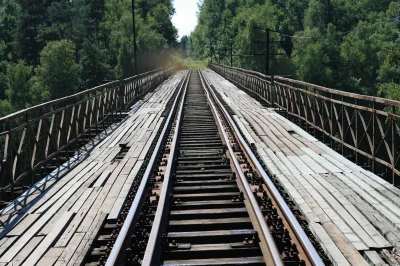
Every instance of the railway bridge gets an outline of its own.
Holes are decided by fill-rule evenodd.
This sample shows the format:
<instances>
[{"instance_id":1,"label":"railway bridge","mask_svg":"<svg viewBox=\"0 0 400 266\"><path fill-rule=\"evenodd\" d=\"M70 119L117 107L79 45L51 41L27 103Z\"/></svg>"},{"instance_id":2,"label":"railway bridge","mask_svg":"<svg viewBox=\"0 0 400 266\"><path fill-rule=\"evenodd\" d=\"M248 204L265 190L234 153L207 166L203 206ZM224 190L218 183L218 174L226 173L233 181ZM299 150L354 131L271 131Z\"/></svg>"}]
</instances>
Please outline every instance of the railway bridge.
<instances>
[{"instance_id":1,"label":"railway bridge","mask_svg":"<svg viewBox=\"0 0 400 266\"><path fill-rule=\"evenodd\" d=\"M108 83L80 93L13 113L0 119L0 208L0 265L286 265L291 266L316 265L400 265L400 164L399 160L400 116L400 102L380 98L348 93L278 76L267 76L256 72L210 63L206 70L185 70L177 66L166 67L123 80Z\"/></svg>"}]
</instances>

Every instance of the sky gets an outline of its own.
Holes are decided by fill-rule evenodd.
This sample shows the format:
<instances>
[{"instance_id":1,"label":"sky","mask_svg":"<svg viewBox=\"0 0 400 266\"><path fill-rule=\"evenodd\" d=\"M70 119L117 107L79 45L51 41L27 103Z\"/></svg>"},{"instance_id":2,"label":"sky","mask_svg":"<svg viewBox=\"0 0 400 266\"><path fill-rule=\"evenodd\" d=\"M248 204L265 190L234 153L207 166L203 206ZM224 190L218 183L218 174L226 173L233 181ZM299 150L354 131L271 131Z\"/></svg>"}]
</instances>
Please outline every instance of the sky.
<instances>
[{"instance_id":1,"label":"sky","mask_svg":"<svg viewBox=\"0 0 400 266\"><path fill-rule=\"evenodd\" d=\"M179 39L184 35L188 35L194 30L197 23L197 14L196 16L197 8L197 0L174 0L174 5L176 13L173 15L172 21L176 28L178 29Z\"/></svg>"}]
</instances>

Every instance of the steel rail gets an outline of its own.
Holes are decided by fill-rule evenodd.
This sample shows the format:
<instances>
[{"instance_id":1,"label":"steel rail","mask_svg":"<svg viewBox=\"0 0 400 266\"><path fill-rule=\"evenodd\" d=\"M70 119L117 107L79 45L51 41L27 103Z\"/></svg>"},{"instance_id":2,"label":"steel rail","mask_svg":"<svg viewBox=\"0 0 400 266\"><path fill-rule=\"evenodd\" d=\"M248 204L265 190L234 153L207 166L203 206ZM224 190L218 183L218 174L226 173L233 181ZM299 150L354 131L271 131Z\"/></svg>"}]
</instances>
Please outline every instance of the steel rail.
<instances>
[{"instance_id":1,"label":"steel rail","mask_svg":"<svg viewBox=\"0 0 400 266\"><path fill-rule=\"evenodd\" d=\"M123 247L127 238L133 223L136 219L139 214L137 211L139 208L149 179L155 164L158 153L161 147L162 142L172 119L173 110L175 110L182 91L182 89L188 76L189 72L185 77L182 78L179 90L172 106L171 111L164 126L155 148L142 179L139 187L126 218L117 238L106 262L106 266L118 265L117 263Z\"/></svg>"},{"instance_id":2,"label":"steel rail","mask_svg":"<svg viewBox=\"0 0 400 266\"><path fill-rule=\"evenodd\" d=\"M167 211L167 204L169 192L171 185L171 178L172 168L175 163L174 159L176 155L177 151L177 144L179 135L181 128L183 109L187 90L191 73L189 69L188 78L185 85L177 117L175 125L174 134L172 139L172 143L170 147L170 153L168 157L168 161L166 169L164 174L164 178L160 196L157 208L146 248L142 262L141 266L146 266L155 265L153 262L155 251L158 243L161 229L162 221L165 216L165 212Z\"/></svg>"},{"instance_id":3,"label":"steel rail","mask_svg":"<svg viewBox=\"0 0 400 266\"><path fill-rule=\"evenodd\" d=\"M209 82L205 76L201 75L204 79L207 86L212 94L214 99L219 106L228 122L235 132L245 151L248 155L250 159L256 167L268 188L293 230L304 249L313 265L324 265L324 264L315 248L304 231L284 199L280 194L276 187L257 159L244 139L235 124L231 117L225 108L216 95Z\"/></svg>"},{"instance_id":4,"label":"steel rail","mask_svg":"<svg viewBox=\"0 0 400 266\"><path fill-rule=\"evenodd\" d=\"M229 145L230 141L228 136L225 130L221 130L232 160L245 190L245 194L246 194L250 204L257 218L257 222L262 230L262 237L264 238L269 250L269 256L271 257L273 265L279 266L283 266L284 264L280 256L280 253L277 247L274 239L265 221L265 218L260 209L257 201L247 181L239 162L236 157L231 145ZM220 128L224 129L221 119L218 115L217 109L212 100L212 96L210 96L210 92L206 89L208 84L207 84L203 75L199 70L200 75L202 84L205 91L211 107L214 113ZM271 260L265 256L267 255L263 253L265 259L266 265L271 265L267 262ZM213 98L215 102L215 94Z\"/></svg>"}]
</instances>

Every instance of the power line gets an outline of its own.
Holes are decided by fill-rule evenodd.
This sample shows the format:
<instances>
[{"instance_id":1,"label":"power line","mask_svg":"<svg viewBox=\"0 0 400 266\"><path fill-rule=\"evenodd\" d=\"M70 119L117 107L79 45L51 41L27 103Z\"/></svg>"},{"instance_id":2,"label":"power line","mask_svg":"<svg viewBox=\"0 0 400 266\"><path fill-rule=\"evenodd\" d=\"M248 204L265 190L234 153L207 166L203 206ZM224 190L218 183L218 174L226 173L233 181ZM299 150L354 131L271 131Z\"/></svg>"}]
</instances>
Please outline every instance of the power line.
<instances>
[{"instance_id":1,"label":"power line","mask_svg":"<svg viewBox=\"0 0 400 266\"><path fill-rule=\"evenodd\" d=\"M377 22L377 23L366 26L359 27L349 31L343 32L338 32L331 35L342 35L350 33L364 29L370 28L374 27L378 25L385 24L385 23L394 21L400 19L400 16L399 16L383 21ZM281 33L281 36L296 39L308 39L319 38L323 38L327 37L326 35L312 36L295 36L284 34Z\"/></svg>"}]
</instances>

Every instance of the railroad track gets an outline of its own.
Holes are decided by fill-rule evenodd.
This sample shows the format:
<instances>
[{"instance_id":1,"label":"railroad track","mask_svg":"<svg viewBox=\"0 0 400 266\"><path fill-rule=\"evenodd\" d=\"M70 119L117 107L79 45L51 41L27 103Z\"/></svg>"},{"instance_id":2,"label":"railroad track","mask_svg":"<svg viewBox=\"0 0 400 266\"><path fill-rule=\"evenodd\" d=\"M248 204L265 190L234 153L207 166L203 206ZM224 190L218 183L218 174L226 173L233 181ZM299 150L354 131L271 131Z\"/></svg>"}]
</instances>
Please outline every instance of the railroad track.
<instances>
[{"instance_id":1,"label":"railroad track","mask_svg":"<svg viewBox=\"0 0 400 266\"><path fill-rule=\"evenodd\" d=\"M246 265L323 265L330 263L319 246L304 232L299 215L295 216L292 211L293 207L288 205L266 173L234 124L227 111L214 92L212 87L199 71L189 71L187 76L183 79L167 120L141 179L136 185L125 210L121 215L121 220L113 225L105 225L104 230L112 233L102 233L97 240L87 256L87 265Z\"/></svg>"}]
</instances>

